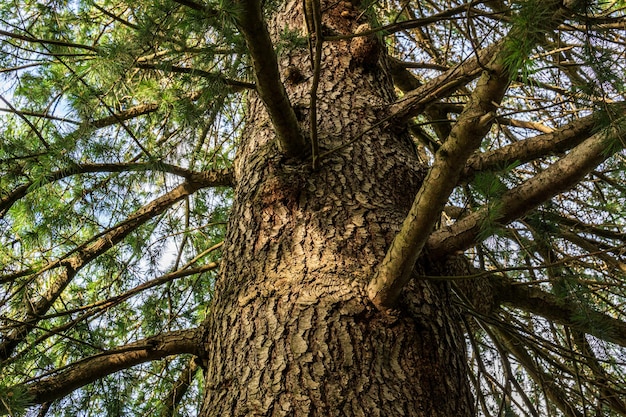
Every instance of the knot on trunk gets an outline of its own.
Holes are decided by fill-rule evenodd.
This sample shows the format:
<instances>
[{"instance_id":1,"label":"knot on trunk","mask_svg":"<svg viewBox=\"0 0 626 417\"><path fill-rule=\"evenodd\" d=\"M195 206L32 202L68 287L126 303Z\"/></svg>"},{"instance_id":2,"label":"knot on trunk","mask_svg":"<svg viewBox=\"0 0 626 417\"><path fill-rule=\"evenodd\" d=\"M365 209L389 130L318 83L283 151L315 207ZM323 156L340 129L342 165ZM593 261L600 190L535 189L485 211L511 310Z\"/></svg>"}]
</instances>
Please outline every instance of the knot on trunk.
<instances>
[{"instance_id":1,"label":"knot on trunk","mask_svg":"<svg viewBox=\"0 0 626 417\"><path fill-rule=\"evenodd\" d=\"M369 70L375 68L378 62L378 59L381 53L381 45L379 40L374 33L353 38L350 43L351 61L351 66L359 66ZM371 30L371 26L367 23L359 25L355 31L355 34L360 34L365 33Z\"/></svg>"}]
</instances>

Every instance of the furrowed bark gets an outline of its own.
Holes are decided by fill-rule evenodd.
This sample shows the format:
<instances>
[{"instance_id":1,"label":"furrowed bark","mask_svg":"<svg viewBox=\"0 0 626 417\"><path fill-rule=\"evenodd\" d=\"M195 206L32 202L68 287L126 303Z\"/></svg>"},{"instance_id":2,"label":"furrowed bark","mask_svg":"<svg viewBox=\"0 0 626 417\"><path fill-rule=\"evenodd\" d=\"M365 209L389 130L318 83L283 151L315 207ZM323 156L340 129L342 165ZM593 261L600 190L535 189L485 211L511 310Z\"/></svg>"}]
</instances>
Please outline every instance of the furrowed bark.
<instances>
[{"instance_id":1,"label":"furrowed bark","mask_svg":"<svg viewBox=\"0 0 626 417\"><path fill-rule=\"evenodd\" d=\"M324 43L317 91L318 139L323 156L316 171L309 163L295 164L286 160L271 144L276 139L261 102L251 93L245 127L234 168L237 186L222 261L208 324L206 391L200 416L323 416L368 415L432 417L475 415L469 387L462 333L447 284L420 282L394 320L372 308L366 293L367 283L404 217L423 178L423 171L407 132L382 128L378 122L389 114L385 111L395 100L392 83L384 67L384 55L373 39L355 38ZM296 69L302 76L284 84L292 102L298 106L304 129L308 121L312 73L308 49L281 54L279 63L282 70ZM345 35L353 34L359 27L356 17L362 14L348 2L321 1L322 23L328 30ZM282 4L267 24L275 40L284 28L305 32L301 0L293 0Z\"/></svg>"}]
</instances>

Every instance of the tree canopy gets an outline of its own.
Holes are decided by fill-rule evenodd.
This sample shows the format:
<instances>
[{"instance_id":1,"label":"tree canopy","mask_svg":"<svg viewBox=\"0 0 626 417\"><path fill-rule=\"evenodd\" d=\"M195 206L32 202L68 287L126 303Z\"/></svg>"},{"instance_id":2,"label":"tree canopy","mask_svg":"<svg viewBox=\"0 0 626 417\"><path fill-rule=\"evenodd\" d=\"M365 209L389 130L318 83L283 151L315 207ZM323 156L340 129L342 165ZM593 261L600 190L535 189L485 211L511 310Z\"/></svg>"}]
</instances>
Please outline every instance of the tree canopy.
<instances>
[{"instance_id":1,"label":"tree canopy","mask_svg":"<svg viewBox=\"0 0 626 417\"><path fill-rule=\"evenodd\" d=\"M418 279L450 281L464 321L471 384L480 416L555 416L626 415L626 130L624 86L626 79L626 3L622 1L355 1L363 24L350 36L323 30L315 16L299 31L285 24L278 40L268 37L265 22L279 6L279 0L100 0L52 1L0 2L0 410L16 415L196 415L204 388L198 343L210 306L235 184L233 162L244 129L249 95L262 96L283 153L316 166L338 149L317 149L316 118L331 117L321 111L308 113L311 131L300 135L298 104L284 99L283 83L298 82L299 71L278 72L277 60L294 49L308 49L317 66L322 59L319 44L346 41L356 46L373 42L385 46L386 69L396 88L397 100L381 111L376 127L409 131L427 175L402 228L369 286L371 301L381 309L391 308L410 279L417 256L457 258L465 273L426 275ZM305 0L312 13L324 14L316 0ZM315 79L313 83L307 108L315 109ZM360 140L360 135L345 138L345 147Z\"/></svg>"}]
</instances>

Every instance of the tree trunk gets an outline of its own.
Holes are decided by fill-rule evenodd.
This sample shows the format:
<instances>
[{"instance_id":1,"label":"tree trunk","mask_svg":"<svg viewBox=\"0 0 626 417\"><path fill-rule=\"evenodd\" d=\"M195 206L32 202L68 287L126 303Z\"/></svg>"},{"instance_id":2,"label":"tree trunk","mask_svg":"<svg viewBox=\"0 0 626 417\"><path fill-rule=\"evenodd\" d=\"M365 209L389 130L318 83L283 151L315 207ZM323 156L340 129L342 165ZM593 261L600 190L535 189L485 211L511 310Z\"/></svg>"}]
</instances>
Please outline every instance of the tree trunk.
<instances>
[{"instance_id":1,"label":"tree trunk","mask_svg":"<svg viewBox=\"0 0 626 417\"><path fill-rule=\"evenodd\" d=\"M313 170L311 163L282 158L275 143L272 126L260 100L252 93L249 99L245 129L235 164L236 189L220 276L216 288L207 334L206 382L202 416L469 416L474 414L469 386L462 329L447 285L415 280L406 290L396 312L390 314L377 311L369 301L365 290L411 204L425 174L407 132L376 123L385 118L386 107L396 99L380 45L373 37L324 42L317 104L320 153L346 145L322 158L318 169ZM313 74L308 48L280 52L279 63L289 97L304 130L308 132L309 94ZM324 31L337 34L354 33L362 22L356 20L361 13L348 2L322 2ZM290 1L273 16L268 28L276 43L284 28L307 33L300 1Z\"/></svg>"}]
</instances>

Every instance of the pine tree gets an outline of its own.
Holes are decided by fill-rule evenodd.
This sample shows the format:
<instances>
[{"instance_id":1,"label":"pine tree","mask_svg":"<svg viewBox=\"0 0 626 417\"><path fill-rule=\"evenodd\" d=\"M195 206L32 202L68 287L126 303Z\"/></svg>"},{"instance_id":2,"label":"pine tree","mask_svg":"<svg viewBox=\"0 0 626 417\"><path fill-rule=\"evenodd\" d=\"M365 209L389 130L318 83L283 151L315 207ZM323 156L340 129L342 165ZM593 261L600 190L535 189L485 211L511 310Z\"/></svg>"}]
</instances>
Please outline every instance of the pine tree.
<instances>
[{"instance_id":1,"label":"pine tree","mask_svg":"<svg viewBox=\"0 0 626 417\"><path fill-rule=\"evenodd\" d=\"M626 226L624 64L625 2L538 1L432 2L197 0L3 2L0 6L0 118L0 411L9 415L314 416L555 416L626 415Z\"/></svg>"}]
</instances>

